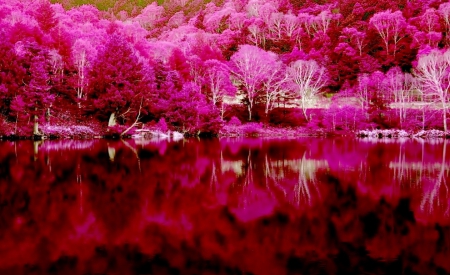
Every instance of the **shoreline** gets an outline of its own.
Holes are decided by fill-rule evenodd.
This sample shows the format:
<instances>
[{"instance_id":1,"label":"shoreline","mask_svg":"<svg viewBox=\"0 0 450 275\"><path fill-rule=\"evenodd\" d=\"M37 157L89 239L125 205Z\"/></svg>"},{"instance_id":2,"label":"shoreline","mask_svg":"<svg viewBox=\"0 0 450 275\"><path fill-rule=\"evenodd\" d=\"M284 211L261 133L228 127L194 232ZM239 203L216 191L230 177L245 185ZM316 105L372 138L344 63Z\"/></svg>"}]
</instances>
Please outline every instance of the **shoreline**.
<instances>
[{"instance_id":1,"label":"shoreline","mask_svg":"<svg viewBox=\"0 0 450 275\"><path fill-rule=\"evenodd\" d=\"M212 137L223 138L290 138L316 137L318 138L333 137L377 138L379 139L386 138L392 139L403 138L450 138L450 133L435 129L414 131L408 131L400 129L380 129L349 131L327 131L324 129L309 129L305 127L277 127L259 124L256 129L254 122L237 126L231 126L227 125L216 134L199 133L199 135L195 135L173 131L161 132L163 131L148 129L142 129L136 134L130 134L122 135L118 133L110 133L102 131L95 133L86 134L76 133L72 135L55 133L38 135L20 135L12 134L8 135L0 134L0 141L10 141L31 140L35 141L48 140L87 140L106 139L110 140L131 139L162 139L179 140L185 138L195 137L202 138L208 138ZM146 134L139 134L143 132Z\"/></svg>"}]
</instances>

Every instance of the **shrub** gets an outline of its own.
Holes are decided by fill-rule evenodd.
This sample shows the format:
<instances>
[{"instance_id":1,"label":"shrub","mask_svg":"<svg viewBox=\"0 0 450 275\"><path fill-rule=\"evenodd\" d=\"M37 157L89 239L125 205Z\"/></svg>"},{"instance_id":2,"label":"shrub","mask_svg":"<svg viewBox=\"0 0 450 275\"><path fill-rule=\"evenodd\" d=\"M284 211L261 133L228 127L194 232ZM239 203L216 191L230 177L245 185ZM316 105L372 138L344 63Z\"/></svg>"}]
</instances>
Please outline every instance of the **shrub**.
<instances>
[{"instance_id":1,"label":"shrub","mask_svg":"<svg viewBox=\"0 0 450 275\"><path fill-rule=\"evenodd\" d=\"M325 110L322 122L323 125L326 130L334 131L339 130L350 131L354 131L360 129L364 129L369 126L367 120L365 112L362 109L355 106L348 105L340 106L332 104L329 109Z\"/></svg>"},{"instance_id":2,"label":"shrub","mask_svg":"<svg viewBox=\"0 0 450 275\"><path fill-rule=\"evenodd\" d=\"M262 125L261 123L251 122L249 123L247 123L241 126L243 134L248 136L257 135L262 131Z\"/></svg>"},{"instance_id":3,"label":"shrub","mask_svg":"<svg viewBox=\"0 0 450 275\"><path fill-rule=\"evenodd\" d=\"M301 109L293 108L276 108L270 112L270 119L269 123L275 126L294 127L303 126L307 123L302 113Z\"/></svg>"},{"instance_id":4,"label":"shrub","mask_svg":"<svg viewBox=\"0 0 450 275\"><path fill-rule=\"evenodd\" d=\"M5 136L9 135L14 134L14 125L10 123L9 124L3 116L0 116L0 136L4 135Z\"/></svg>"},{"instance_id":5,"label":"shrub","mask_svg":"<svg viewBox=\"0 0 450 275\"><path fill-rule=\"evenodd\" d=\"M61 137L68 137L85 136L83 137L89 136L93 136L97 134L99 134L94 131L94 129L88 126L82 125L56 125L44 124L41 128L42 132L46 135L49 135Z\"/></svg>"},{"instance_id":6,"label":"shrub","mask_svg":"<svg viewBox=\"0 0 450 275\"><path fill-rule=\"evenodd\" d=\"M240 126L242 124L240 120L235 116L233 116L228 123L228 125L233 126Z\"/></svg>"},{"instance_id":7,"label":"shrub","mask_svg":"<svg viewBox=\"0 0 450 275\"><path fill-rule=\"evenodd\" d=\"M168 130L168 126L164 118L161 118L158 122L157 124L156 122L156 129L160 130L162 132L167 132Z\"/></svg>"}]
</instances>

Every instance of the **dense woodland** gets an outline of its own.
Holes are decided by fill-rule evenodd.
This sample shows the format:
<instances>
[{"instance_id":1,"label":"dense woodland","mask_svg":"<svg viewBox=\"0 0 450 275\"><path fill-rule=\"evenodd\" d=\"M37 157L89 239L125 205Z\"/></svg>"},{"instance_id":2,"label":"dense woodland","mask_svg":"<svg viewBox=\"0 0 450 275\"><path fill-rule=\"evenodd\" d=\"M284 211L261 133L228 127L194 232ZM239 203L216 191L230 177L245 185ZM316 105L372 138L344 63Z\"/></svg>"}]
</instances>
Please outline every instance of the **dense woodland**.
<instances>
[{"instance_id":1,"label":"dense woodland","mask_svg":"<svg viewBox=\"0 0 450 275\"><path fill-rule=\"evenodd\" d=\"M398 128L412 130L436 128L447 131L447 105L450 82L450 4L445 1L378 1L228 0L206 1L199 0L141 1L74 1L32 1L0 0L0 135L57 135L65 131L77 133L132 133L135 128L152 127L192 134L217 133L226 125L249 122L256 127L263 125L349 131L370 128Z\"/></svg>"},{"instance_id":2,"label":"dense woodland","mask_svg":"<svg viewBox=\"0 0 450 275\"><path fill-rule=\"evenodd\" d=\"M349 138L277 140L223 138L203 140L189 139L181 143L161 141L142 145L132 140L110 141L97 140L0 143L1 226L0 231L0 274L13 274L256 274L418 274L437 275L450 273L450 202L448 194L448 174L449 168L448 141L419 142L415 141L381 143L377 140L357 140Z\"/></svg>"}]
</instances>

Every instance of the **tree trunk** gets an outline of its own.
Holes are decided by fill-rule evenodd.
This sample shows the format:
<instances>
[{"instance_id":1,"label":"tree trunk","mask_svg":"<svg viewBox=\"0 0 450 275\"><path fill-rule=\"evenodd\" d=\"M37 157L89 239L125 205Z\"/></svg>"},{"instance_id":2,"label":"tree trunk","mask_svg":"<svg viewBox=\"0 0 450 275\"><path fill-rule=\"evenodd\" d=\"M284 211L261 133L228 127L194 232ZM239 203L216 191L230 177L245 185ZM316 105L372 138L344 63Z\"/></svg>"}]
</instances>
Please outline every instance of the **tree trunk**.
<instances>
[{"instance_id":1,"label":"tree trunk","mask_svg":"<svg viewBox=\"0 0 450 275\"><path fill-rule=\"evenodd\" d=\"M223 121L224 115L224 111L225 111L224 107L224 103L222 101L220 109L221 116L221 120Z\"/></svg>"},{"instance_id":2,"label":"tree trunk","mask_svg":"<svg viewBox=\"0 0 450 275\"><path fill-rule=\"evenodd\" d=\"M111 113L108 123L108 127L112 127L116 125L116 117L114 112L112 113Z\"/></svg>"},{"instance_id":3,"label":"tree trunk","mask_svg":"<svg viewBox=\"0 0 450 275\"><path fill-rule=\"evenodd\" d=\"M446 116L447 118L446 114L447 112L446 108L446 104L444 100L443 105L443 118L444 132L447 132L447 123Z\"/></svg>"},{"instance_id":4,"label":"tree trunk","mask_svg":"<svg viewBox=\"0 0 450 275\"><path fill-rule=\"evenodd\" d=\"M422 130L425 130L425 119L426 121L425 112L425 106L422 106Z\"/></svg>"},{"instance_id":5,"label":"tree trunk","mask_svg":"<svg viewBox=\"0 0 450 275\"><path fill-rule=\"evenodd\" d=\"M248 107L249 117L249 121L253 120L252 119L252 116L251 107L249 103Z\"/></svg>"},{"instance_id":6,"label":"tree trunk","mask_svg":"<svg viewBox=\"0 0 450 275\"><path fill-rule=\"evenodd\" d=\"M307 122L309 122L309 120L307 116L306 110L306 106L304 100L301 101L301 106L303 114Z\"/></svg>"},{"instance_id":7,"label":"tree trunk","mask_svg":"<svg viewBox=\"0 0 450 275\"><path fill-rule=\"evenodd\" d=\"M16 114L15 126L14 133L16 136L17 134L18 120L18 114Z\"/></svg>"},{"instance_id":8,"label":"tree trunk","mask_svg":"<svg viewBox=\"0 0 450 275\"><path fill-rule=\"evenodd\" d=\"M36 114L34 117L33 133L33 135L38 135L40 134L39 131L38 117Z\"/></svg>"}]
</instances>

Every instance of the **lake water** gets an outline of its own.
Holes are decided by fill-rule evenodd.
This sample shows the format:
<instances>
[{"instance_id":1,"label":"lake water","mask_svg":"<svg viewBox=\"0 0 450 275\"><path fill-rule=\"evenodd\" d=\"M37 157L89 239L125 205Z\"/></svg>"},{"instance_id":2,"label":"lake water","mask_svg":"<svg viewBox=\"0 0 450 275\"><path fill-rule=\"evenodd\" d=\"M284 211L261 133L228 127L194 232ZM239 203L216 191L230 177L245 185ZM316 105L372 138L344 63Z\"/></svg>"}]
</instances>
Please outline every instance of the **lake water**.
<instances>
[{"instance_id":1,"label":"lake water","mask_svg":"<svg viewBox=\"0 0 450 275\"><path fill-rule=\"evenodd\" d=\"M450 273L450 147L445 140L379 140L343 138L323 139L306 138L293 140L227 139L164 141L116 141L94 140L90 141L0 142L0 274L446 274Z\"/></svg>"}]
</instances>

